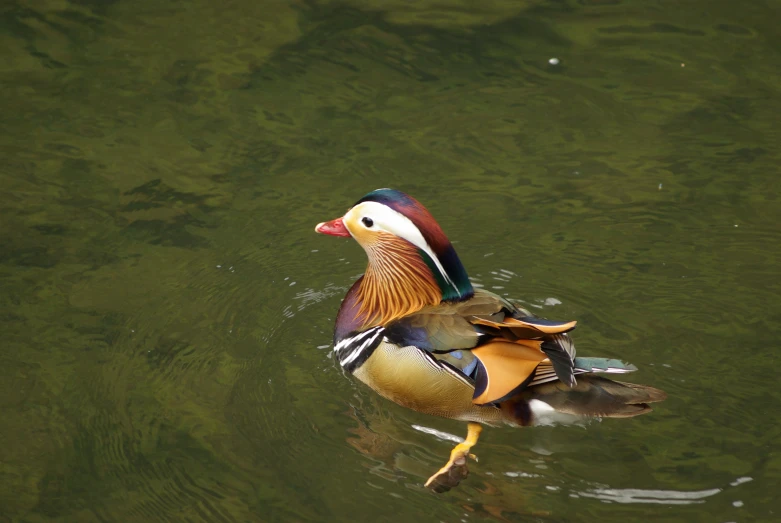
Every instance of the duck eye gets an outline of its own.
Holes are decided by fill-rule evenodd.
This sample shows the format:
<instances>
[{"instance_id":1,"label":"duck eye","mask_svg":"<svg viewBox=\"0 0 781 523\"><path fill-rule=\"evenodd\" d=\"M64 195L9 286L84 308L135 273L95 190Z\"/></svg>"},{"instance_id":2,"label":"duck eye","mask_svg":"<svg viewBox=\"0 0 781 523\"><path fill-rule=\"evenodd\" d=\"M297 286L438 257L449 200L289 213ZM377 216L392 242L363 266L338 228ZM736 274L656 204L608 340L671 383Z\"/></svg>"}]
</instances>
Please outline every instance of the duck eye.
<instances>
[{"instance_id":1,"label":"duck eye","mask_svg":"<svg viewBox=\"0 0 781 523\"><path fill-rule=\"evenodd\" d=\"M363 217L361 221L367 228L371 228L373 225L374 224L372 219L368 217Z\"/></svg>"}]
</instances>

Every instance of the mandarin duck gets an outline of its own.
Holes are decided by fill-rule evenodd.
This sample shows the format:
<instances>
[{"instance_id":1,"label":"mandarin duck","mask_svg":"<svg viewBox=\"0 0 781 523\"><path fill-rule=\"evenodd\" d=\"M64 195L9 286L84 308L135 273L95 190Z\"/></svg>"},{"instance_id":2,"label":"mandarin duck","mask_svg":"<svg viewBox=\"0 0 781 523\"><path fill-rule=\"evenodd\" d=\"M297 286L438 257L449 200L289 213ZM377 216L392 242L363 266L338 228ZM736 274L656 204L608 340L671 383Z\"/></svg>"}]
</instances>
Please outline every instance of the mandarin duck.
<instances>
[{"instance_id":1,"label":"mandarin duck","mask_svg":"<svg viewBox=\"0 0 781 523\"><path fill-rule=\"evenodd\" d=\"M491 292L473 286L452 244L427 209L412 197L395 189L378 189L364 196L340 218L317 224L316 232L328 235L354 238L369 256L367 269L348 291L336 316L333 352L341 367L385 398L415 411L468 422L467 438L452 450L449 461L424 484L438 492L452 488L468 475L466 464L484 424L526 426L576 421L594 417L630 417L650 412L649 403L664 400L665 393L652 387L615 381L594 374L623 374L637 369L616 359L577 356L569 332L575 328L576 321L561 322L543 319Z\"/></svg>"}]
</instances>

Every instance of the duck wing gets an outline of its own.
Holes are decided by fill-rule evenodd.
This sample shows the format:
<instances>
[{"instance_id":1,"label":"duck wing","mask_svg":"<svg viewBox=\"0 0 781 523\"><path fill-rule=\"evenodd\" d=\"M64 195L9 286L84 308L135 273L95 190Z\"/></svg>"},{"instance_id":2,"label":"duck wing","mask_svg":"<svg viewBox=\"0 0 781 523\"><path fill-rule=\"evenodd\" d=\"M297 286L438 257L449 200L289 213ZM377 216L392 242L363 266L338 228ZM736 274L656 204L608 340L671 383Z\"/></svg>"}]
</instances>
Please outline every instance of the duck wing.
<instances>
[{"instance_id":1,"label":"duck wing","mask_svg":"<svg viewBox=\"0 0 781 523\"><path fill-rule=\"evenodd\" d=\"M566 333L575 328L576 322L557 322L536 317L499 296L479 288L471 299L459 302L445 303L425 308L418 312L386 325L385 336L393 343L401 347L413 345L432 354L440 361L474 380L475 388L473 402L480 405L499 402L518 393L528 387L558 380L569 386L575 385L575 347Z\"/></svg>"}]
</instances>

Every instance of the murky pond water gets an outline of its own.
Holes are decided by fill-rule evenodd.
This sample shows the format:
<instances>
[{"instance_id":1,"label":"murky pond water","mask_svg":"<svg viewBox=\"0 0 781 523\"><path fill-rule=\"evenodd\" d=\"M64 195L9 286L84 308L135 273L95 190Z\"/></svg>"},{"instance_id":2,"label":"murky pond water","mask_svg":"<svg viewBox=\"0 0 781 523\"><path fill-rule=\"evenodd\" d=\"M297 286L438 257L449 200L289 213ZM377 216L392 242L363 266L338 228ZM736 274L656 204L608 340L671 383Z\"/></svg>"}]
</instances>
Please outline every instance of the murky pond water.
<instances>
[{"instance_id":1,"label":"murky pond water","mask_svg":"<svg viewBox=\"0 0 781 523\"><path fill-rule=\"evenodd\" d=\"M0 8L0 331L0 521L598 521L771 521L781 517L781 393L777 387L781 325L781 150L781 6L773 2L565 1L193 1L7 0ZM366 264L363 251L355 243L317 236L313 224L337 216L364 193L383 185L402 189L425 203L449 234L474 280L549 317L580 321L574 336L580 353L622 358L641 368L631 380L662 388L671 396L648 416L569 427L486 430L475 452L481 458L462 487L438 497L420 486L447 456L451 444L429 429L463 437L464 424L417 414L381 399L342 373L330 357L331 326L342 296Z\"/></svg>"}]
</instances>

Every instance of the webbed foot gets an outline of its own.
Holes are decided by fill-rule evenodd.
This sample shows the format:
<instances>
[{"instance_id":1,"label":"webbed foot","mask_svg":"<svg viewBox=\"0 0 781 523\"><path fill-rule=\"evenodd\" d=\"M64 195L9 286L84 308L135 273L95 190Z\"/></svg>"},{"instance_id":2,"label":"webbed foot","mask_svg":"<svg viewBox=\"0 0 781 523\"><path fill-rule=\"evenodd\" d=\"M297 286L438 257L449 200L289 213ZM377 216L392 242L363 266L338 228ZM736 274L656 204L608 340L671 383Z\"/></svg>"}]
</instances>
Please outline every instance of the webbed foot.
<instances>
[{"instance_id":1,"label":"webbed foot","mask_svg":"<svg viewBox=\"0 0 781 523\"><path fill-rule=\"evenodd\" d=\"M467 462L470 457L477 462L476 456L468 451L477 443L482 427L476 423L470 422L468 426L468 434L466 440L458 444L451 452L449 461L438 471L427 480L425 487L429 488L438 493L443 493L455 487L464 479L468 476L468 471Z\"/></svg>"}]
</instances>

